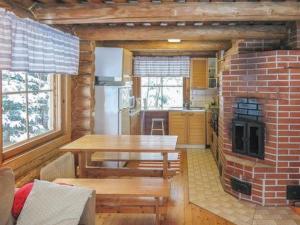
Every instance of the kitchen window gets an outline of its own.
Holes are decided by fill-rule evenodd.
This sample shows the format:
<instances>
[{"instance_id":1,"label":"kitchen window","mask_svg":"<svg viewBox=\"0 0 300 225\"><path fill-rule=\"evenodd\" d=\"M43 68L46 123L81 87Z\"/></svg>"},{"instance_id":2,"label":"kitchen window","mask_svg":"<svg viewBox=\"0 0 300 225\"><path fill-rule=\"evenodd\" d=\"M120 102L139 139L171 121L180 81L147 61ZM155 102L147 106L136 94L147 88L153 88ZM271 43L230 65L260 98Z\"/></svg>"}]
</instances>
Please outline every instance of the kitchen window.
<instances>
[{"instance_id":1,"label":"kitchen window","mask_svg":"<svg viewBox=\"0 0 300 225\"><path fill-rule=\"evenodd\" d=\"M167 109L173 107L183 107L183 77L141 77L141 89L142 107L145 109Z\"/></svg>"},{"instance_id":2,"label":"kitchen window","mask_svg":"<svg viewBox=\"0 0 300 225\"><path fill-rule=\"evenodd\" d=\"M56 131L60 130L60 124L58 114L60 113L58 105L60 90L60 78L58 75L20 72L2 71L2 129L3 153L8 153L14 150L19 146L40 139L50 136Z\"/></svg>"}]
</instances>

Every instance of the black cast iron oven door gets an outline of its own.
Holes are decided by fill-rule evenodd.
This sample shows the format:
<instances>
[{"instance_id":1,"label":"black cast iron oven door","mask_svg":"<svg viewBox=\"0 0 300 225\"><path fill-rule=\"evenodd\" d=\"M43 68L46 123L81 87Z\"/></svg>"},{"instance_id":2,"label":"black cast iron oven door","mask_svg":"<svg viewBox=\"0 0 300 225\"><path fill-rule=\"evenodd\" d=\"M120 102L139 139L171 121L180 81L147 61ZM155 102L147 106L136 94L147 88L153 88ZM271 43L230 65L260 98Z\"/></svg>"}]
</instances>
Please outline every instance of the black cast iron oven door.
<instances>
[{"instance_id":1,"label":"black cast iron oven door","mask_svg":"<svg viewBox=\"0 0 300 225\"><path fill-rule=\"evenodd\" d=\"M264 159L264 140L265 126L263 122L244 119L233 119L232 122L232 151L236 153L245 155L261 159Z\"/></svg>"}]
</instances>

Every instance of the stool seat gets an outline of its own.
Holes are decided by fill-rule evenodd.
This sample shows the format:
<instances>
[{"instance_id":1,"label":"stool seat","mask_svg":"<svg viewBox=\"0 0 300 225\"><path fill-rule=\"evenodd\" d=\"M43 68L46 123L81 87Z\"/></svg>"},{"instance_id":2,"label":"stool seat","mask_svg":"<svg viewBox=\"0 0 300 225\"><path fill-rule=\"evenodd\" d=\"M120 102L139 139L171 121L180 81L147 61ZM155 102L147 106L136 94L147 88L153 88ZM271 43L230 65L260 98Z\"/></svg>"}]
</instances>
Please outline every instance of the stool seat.
<instances>
[{"instance_id":1,"label":"stool seat","mask_svg":"<svg viewBox=\"0 0 300 225\"><path fill-rule=\"evenodd\" d=\"M153 135L153 131L160 131L162 135L165 135L164 122L165 119L163 118L152 118L151 131L151 135ZM155 128L155 123L160 123L160 127L159 128Z\"/></svg>"},{"instance_id":2,"label":"stool seat","mask_svg":"<svg viewBox=\"0 0 300 225\"><path fill-rule=\"evenodd\" d=\"M154 121L157 122L155 121L160 122L166 120L163 118L152 118L152 121Z\"/></svg>"}]
</instances>

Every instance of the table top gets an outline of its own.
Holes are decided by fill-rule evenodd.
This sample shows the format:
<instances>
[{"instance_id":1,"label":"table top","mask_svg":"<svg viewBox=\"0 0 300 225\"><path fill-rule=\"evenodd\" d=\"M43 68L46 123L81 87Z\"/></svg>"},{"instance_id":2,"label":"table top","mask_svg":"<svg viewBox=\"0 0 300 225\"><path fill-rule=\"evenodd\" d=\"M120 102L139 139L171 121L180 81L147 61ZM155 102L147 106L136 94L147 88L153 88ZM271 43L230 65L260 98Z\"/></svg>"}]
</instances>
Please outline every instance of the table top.
<instances>
[{"instance_id":1,"label":"table top","mask_svg":"<svg viewBox=\"0 0 300 225\"><path fill-rule=\"evenodd\" d=\"M168 197L170 190L170 185L168 179L156 178L129 178L107 179L78 179L60 178L53 181L56 183L62 183L90 189L95 190L97 195L102 195L106 197L134 197L132 196L141 197Z\"/></svg>"},{"instance_id":2,"label":"table top","mask_svg":"<svg viewBox=\"0 0 300 225\"><path fill-rule=\"evenodd\" d=\"M172 136L166 135L164 136L156 135L97 135L86 135L60 148L61 151L80 152L145 152L154 153L158 152L162 153L166 152L168 153L177 151L176 150L177 136Z\"/></svg>"}]
</instances>

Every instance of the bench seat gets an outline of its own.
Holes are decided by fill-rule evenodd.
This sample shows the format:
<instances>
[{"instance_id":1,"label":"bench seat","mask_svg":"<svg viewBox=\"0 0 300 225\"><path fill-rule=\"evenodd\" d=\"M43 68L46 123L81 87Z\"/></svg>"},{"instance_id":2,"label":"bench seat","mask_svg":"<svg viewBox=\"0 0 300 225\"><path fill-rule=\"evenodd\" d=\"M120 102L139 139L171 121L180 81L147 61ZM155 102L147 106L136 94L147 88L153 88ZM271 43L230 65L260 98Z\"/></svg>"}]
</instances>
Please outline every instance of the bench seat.
<instances>
[{"instance_id":1,"label":"bench seat","mask_svg":"<svg viewBox=\"0 0 300 225\"><path fill-rule=\"evenodd\" d=\"M94 179L57 179L53 182L59 183L63 183L87 188L95 190L97 198L96 204L97 212L124 213L156 213L156 225L160 224L160 219L166 217L167 209L167 202L170 191L170 184L168 180L161 178L148 178L138 177L139 178Z\"/></svg>"},{"instance_id":2,"label":"bench seat","mask_svg":"<svg viewBox=\"0 0 300 225\"><path fill-rule=\"evenodd\" d=\"M96 152L92 154L91 159L93 161L163 161L163 157L162 157L161 153L117 153L111 152L107 153L101 152ZM179 153L169 153L168 156L168 160L169 162L174 161L179 161Z\"/></svg>"}]
</instances>

